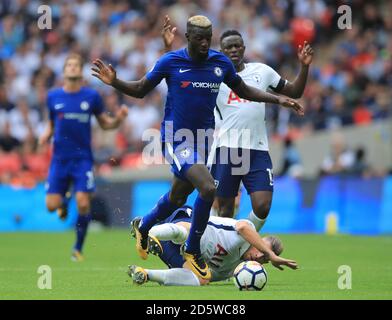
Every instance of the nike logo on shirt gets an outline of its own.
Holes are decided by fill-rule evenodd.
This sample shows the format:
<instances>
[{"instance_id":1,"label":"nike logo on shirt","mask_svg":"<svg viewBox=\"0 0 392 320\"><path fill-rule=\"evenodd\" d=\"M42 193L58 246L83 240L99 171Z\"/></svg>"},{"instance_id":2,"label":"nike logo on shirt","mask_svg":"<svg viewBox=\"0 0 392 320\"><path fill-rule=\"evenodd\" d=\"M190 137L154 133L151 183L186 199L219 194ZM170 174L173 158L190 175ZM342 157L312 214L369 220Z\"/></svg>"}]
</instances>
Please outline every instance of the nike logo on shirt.
<instances>
[{"instance_id":1,"label":"nike logo on shirt","mask_svg":"<svg viewBox=\"0 0 392 320\"><path fill-rule=\"evenodd\" d=\"M64 107L64 104L55 104L54 107L56 110L60 109Z\"/></svg>"},{"instance_id":2,"label":"nike logo on shirt","mask_svg":"<svg viewBox=\"0 0 392 320\"><path fill-rule=\"evenodd\" d=\"M179 72L182 73L187 72L191 70L192 69L181 69L180 67Z\"/></svg>"}]
</instances>

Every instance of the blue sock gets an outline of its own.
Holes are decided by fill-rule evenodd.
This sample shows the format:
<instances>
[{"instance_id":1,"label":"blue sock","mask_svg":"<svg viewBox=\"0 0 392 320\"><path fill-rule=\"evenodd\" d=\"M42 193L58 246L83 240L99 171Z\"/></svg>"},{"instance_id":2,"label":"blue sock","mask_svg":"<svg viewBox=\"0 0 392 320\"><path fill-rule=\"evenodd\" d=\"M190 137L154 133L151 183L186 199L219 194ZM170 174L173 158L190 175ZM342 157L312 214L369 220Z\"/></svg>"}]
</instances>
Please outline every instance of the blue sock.
<instances>
[{"instance_id":1,"label":"blue sock","mask_svg":"<svg viewBox=\"0 0 392 320\"><path fill-rule=\"evenodd\" d=\"M139 227L140 232L144 235L147 235L149 230L157 223L162 221L171 215L175 210L179 208L178 206L169 201L169 196L169 192L160 198L157 204L148 215L144 216L141 223Z\"/></svg>"},{"instance_id":2,"label":"blue sock","mask_svg":"<svg viewBox=\"0 0 392 320\"><path fill-rule=\"evenodd\" d=\"M91 214L83 215L78 214L78 217L76 225L76 232L77 238L76 243L74 247L75 250L82 251L83 244L87 233L88 225L91 219Z\"/></svg>"},{"instance_id":3,"label":"blue sock","mask_svg":"<svg viewBox=\"0 0 392 320\"><path fill-rule=\"evenodd\" d=\"M210 214L210 210L213 202L203 200L199 195L196 199L192 215L192 219L191 226L188 238L186 242L186 252L200 254L200 240L207 226L208 221Z\"/></svg>"}]
</instances>

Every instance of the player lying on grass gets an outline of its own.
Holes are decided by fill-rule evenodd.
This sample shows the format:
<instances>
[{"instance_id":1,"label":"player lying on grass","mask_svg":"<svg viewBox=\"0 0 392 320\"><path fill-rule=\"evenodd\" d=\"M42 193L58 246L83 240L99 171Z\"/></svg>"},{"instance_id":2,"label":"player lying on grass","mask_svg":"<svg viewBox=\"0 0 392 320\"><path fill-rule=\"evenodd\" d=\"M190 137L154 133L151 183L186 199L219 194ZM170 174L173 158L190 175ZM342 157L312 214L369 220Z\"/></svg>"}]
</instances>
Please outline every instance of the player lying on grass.
<instances>
[{"instance_id":1,"label":"player lying on grass","mask_svg":"<svg viewBox=\"0 0 392 320\"><path fill-rule=\"evenodd\" d=\"M237 220L230 218L215 217L211 216L208 221L207 227L201 239L201 250L203 257L209 265L212 276L210 281L221 281L231 277L236 266L242 261L248 260L257 261L262 264L270 262L276 267L283 270L282 266L285 265L293 269L297 269L297 262L279 257L283 249L282 243L277 237L271 236L262 238L256 230L252 222L248 220ZM150 229L148 241L148 249L150 253L158 255L169 268L160 270L145 269L134 265L129 268L129 274L138 285L151 281L166 285L182 285L197 286L207 284L209 281L199 277L188 268L181 254L181 248L189 233L192 211L190 207L185 206L177 210L162 224L156 225Z\"/></svg>"}]
</instances>

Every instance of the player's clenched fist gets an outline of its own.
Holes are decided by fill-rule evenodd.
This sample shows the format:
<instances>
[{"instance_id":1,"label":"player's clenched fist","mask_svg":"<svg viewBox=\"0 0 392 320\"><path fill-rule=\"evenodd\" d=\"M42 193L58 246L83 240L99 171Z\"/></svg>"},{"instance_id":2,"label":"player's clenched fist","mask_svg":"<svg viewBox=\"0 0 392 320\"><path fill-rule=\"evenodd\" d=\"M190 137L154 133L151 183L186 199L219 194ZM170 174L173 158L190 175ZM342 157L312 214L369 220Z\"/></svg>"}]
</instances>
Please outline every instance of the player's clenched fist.
<instances>
[{"instance_id":1,"label":"player's clenched fist","mask_svg":"<svg viewBox=\"0 0 392 320\"><path fill-rule=\"evenodd\" d=\"M93 71L92 75L97 78L99 79L106 84L111 85L112 85L114 81L116 78L116 72L112 65L110 63L108 66L103 62L99 59L94 59L93 63L95 67L92 67L91 70Z\"/></svg>"}]
</instances>

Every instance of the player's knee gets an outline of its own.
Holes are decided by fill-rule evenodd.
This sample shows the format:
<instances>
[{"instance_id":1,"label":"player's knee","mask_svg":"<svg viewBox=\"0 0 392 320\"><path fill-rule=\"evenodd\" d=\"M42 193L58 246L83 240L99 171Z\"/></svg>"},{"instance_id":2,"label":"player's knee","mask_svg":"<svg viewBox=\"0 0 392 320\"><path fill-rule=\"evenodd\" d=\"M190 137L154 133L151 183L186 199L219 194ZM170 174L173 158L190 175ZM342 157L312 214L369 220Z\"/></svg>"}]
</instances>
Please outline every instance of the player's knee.
<instances>
[{"instance_id":1,"label":"player's knee","mask_svg":"<svg viewBox=\"0 0 392 320\"><path fill-rule=\"evenodd\" d=\"M253 209L253 210L257 217L261 219L266 219L270 211L271 205L271 201L264 201L259 203Z\"/></svg>"},{"instance_id":2,"label":"player's knee","mask_svg":"<svg viewBox=\"0 0 392 320\"><path fill-rule=\"evenodd\" d=\"M46 206L48 210L48 211L52 212L58 209L60 207L58 206L53 203L48 203L47 201Z\"/></svg>"},{"instance_id":3,"label":"player's knee","mask_svg":"<svg viewBox=\"0 0 392 320\"><path fill-rule=\"evenodd\" d=\"M200 188L199 192L202 199L206 201L210 201L212 202L214 200L216 192L216 188L214 184L215 183L206 183Z\"/></svg>"},{"instance_id":4,"label":"player's knee","mask_svg":"<svg viewBox=\"0 0 392 320\"><path fill-rule=\"evenodd\" d=\"M89 201L81 201L77 203L78 213L82 215L84 214L88 214L90 211L90 205Z\"/></svg>"},{"instance_id":5,"label":"player's knee","mask_svg":"<svg viewBox=\"0 0 392 320\"><path fill-rule=\"evenodd\" d=\"M58 201L53 200L51 199L47 199L46 202L46 206L48 210L48 211L52 212L58 209L61 205L62 204Z\"/></svg>"},{"instance_id":6,"label":"player's knee","mask_svg":"<svg viewBox=\"0 0 392 320\"><path fill-rule=\"evenodd\" d=\"M170 196L169 198L171 203L172 203L178 207L182 207L186 202L187 198L187 195L180 195L170 194Z\"/></svg>"}]
</instances>

